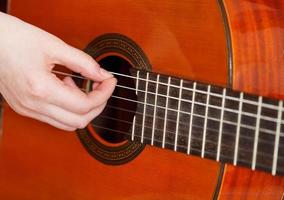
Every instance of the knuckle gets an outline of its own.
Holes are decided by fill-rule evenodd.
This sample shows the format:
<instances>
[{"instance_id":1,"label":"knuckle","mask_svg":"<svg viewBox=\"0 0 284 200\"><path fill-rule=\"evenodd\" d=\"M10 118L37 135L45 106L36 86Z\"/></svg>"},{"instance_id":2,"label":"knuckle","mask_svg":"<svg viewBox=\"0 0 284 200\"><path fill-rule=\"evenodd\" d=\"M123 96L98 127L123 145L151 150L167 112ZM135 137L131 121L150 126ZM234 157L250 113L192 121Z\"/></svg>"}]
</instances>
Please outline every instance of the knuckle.
<instances>
[{"instance_id":1,"label":"knuckle","mask_svg":"<svg viewBox=\"0 0 284 200\"><path fill-rule=\"evenodd\" d=\"M87 126L89 122L87 119L83 118L79 121L78 126L78 128L81 129L85 128Z\"/></svg>"},{"instance_id":2,"label":"knuckle","mask_svg":"<svg viewBox=\"0 0 284 200\"><path fill-rule=\"evenodd\" d=\"M83 68L81 73L85 76L89 74L93 74L97 73L98 67L98 65L91 56L87 55L86 56L84 60L84 65L85 67Z\"/></svg>"},{"instance_id":3,"label":"knuckle","mask_svg":"<svg viewBox=\"0 0 284 200\"><path fill-rule=\"evenodd\" d=\"M98 110L90 117L90 121L94 120L97 116L98 118L98 116L102 111L103 110Z\"/></svg>"},{"instance_id":4,"label":"knuckle","mask_svg":"<svg viewBox=\"0 0 284 200\"><path fill-rule=\"evenodd\" d=\"M47 89L45 85L41 83L41 84L34 81L32 81L29 83L28 92L29 94L34 97L39 98L43 98L47 97Z\"/></svg>"},{"instance_id":5,"label":"knuckle","mask_svg":"<svg viewBox=\"0 0 284 200\"><path fill-rule=\"evenodd\" d=\"M85 55L85 63L86 65L90 65L92 62L93 58L89 55Z\"/></svg>"},{"instance_id":6,"label":"knuckle","mask_svg":"<svg viewBox=\"0 0 284 200\"><path fill-rule=\"evenodd\" d=\"M89 110L93 109L89 107L91 106L86 102L82 102L82 103L79 108L78 110L79 114L85 114L89 112L91 111Z\"/></svg>"},{"instance_id":7,"label":"knuckle","mask_svg":"<svg viewBox=\"0 0 284 200\"><path fill-rule=\"evenodd\" d=\"M94 61L93 57L89 56L91 55L86 55L86 60L85 61L86 63L85 64L90 67L97 66L96 62Z\"/></svg>"}]
</instances>

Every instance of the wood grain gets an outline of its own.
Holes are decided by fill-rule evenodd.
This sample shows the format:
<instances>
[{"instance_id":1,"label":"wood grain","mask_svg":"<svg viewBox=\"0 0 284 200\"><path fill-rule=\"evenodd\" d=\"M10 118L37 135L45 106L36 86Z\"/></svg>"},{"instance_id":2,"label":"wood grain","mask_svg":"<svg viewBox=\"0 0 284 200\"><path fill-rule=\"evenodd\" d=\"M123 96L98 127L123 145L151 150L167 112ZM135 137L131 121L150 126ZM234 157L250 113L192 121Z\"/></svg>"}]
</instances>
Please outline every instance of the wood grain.
<instances>
[{"instance_id":1,"label":"wood grain","mask_svg":"<svg viewBox=\"0 0 284 200\"><path fill-rule=\"evenodd\" d=\"M284 75L284 61L283 57L284 39L283 27L284 23L283 18L284 2L280 0L257 0L235 1L225 0L224 2L228 18L230 31L232 38L233 60L233 89L266 96L284 99L284 89L283 85ZM284 177L272 177L267 174L258 172L254 172L241 168L235 168L228 165L226 168L222 186L220 193L220 199L279 199L283 198L284 189L283 184Z\"/></svg>"},{"instance_id":2,"label":"wood grain","mask_svg":"<svg viewBox=\"0 0 284 200\"><path fill-rule=\"evenodd\" d=\"M32 120L28 120L16 114L6 104L4 115L4 135L0 153L0 199L24 199L22 200L35 199L47 200L54 199L79 199L118 200L133 199L142 200L187 199L211 199L216 185L218 174L219 165L211 161L205 161L198 158L151 147L147 147L138 158L127 164L119 166L113 166L105 165L97 161L87 153L79 141L75 133L67 133L51 127L45 124Z\"/></svg>"},{"instance_id":3,"label":"wood grain","mask_svg":"<svg viewBox=\"0 0 284 200\"><path fill-rule=\"evenodd\" d=\"M129 164L115 167L104 165L94 160L83 148L74 134L68 134L38 122L18 116L7 107L4 117L4 135L1 147L0 166L0 198L5 199L127 199L211 199L215 190L220 165L216 163L149 147L135 160ZM111 32L121 33L133 39L143 50L149 58L153 71L166 74L226 86L228 77L225 27L217 1L196 0L178 1L171 0L163 1L135 1L125 0L121 1L105 0L90 1L62 0L39 1L33 0L11 0L11 13L58 36L75 47L82 49L97 36ZM233 58L233 88L257 94L282 98L284 93L283 85L283 3L279 0L246 0L232 1L224 1L232 38ZM227 165L220 195L222 199L252 199L267 194L278 199L283 191L283 178L274 178L267 174L258 174L241 168L235 169Z\"/></svg>"},{"instance_id":4,"label":"wood grain","mask_svg":"<svg viewBox=\"0 0 284 200\"><path fill-rule=\"evenodd\" d=\"M153 67L153 71L161 73L223 85L227 85L227 74L226 41L222 17L217 2L213 1L185 0L177 2L173 0L169 0L165 1L161 0L155 1L150 0L138 1L125 0L121 1L105 0L101 0L93 1L83 0L79 2L75 0L52 0L44 3L39 1L31 0L22 1L20 0L11 0L11 13L62 38L68 43L83 50L89 42L99 35L106 33L120 33L132 39L141 47L148 57Z\"/></svg>"},{"instance_id":5,"label":"wood grain","mask_svg":"<svg viewBox=\"0 0 284 200\"><path fill-rule=\"evenodd\" d=\"M241 167L237 168L231 165L227 165L225 170L226 172L223 181L219 198L219 200L237 200L242 199L257 200L261 200L274 199L279 200L283 198L284 190L283 191L284 185L284 181L283 177L275 177L263 172L253 171Z\"/></svg>"},{"instance_id":6,"label":"wood grain","mask_svg":"<svg viewBox=\"0 0 284 200\"><path fill-rule=\"evenodd\" d=\"M225 5L232 37L233 61L233 85L234 89L271 97L280 98L284 99L284 53L284 33L283 29L284 25L284 2L280 0L257 0L235 1L225 0Z\"/></svg>"},{"instance_id":7,"label":"wood grain","mask_svg":"<svg viewBox=\"0 0 284 200\"><path fill-rule=\"evenodd\" d=\"M116 167L104 165L93 159L84 149L74 134L68 134L38 122L20 117L7 108L5 115L3 145L1 149L0 170L0 198L21 199L161 199L211 199L215 191L220 165L214 162L206 161L193 157L154 148L148 146L138 158L128 164ZM227 83L226 49L224 29L217 2L211 1L190 0L177 2L173 0L163 1L137 1L125 0L121 1L105 0L90 1L86 0L53 0L47 1L25 0L11 0L11 14L42 28L56 35L77 48L84 49L90 41L102 34L113 32L123 34L135 41L143 50L148 57L152 66L152 71L224 85Z\"/></svg>"}]
</instances>

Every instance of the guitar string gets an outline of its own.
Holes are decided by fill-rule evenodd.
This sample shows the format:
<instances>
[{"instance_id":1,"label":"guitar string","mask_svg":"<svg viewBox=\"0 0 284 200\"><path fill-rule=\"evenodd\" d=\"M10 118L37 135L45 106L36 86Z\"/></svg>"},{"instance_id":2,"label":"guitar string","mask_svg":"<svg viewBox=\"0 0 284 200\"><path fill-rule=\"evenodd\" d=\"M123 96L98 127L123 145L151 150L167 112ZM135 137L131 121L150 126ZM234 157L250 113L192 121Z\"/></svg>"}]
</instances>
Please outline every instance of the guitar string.
<instances>
[{"instance_id":1,"label":"guitar string","mask_svg":"<svg viewBox=\"0 0 284 200\"><path fill-rule=\"evenodd\" d=\"M136 103L137 103L148 106L157 107L163 109L167 109L166 108L166 107L156 105L156 106L152 104L147 103L145 104L141 102L134 100L125 98L118 96L112 95L112 97L117 98L118 98L122 99L126 101L130 101ZM83 77L70 74L66 73L59 72L57 71L53 71L56 73L64 75L67 75L85 80L88 80ZM274 135L276 133L268 129L262 128L263 129L259 129L263 132L269 133ZM247 128L253 130L255 129L255 127L248 125L242 125L241 124L242 128ZM224 120L224 122L230 124L237 125L236 123L232 122L231 122ZM184 114L190 115L191 113L183 111L179 111ZM168 110L170 110L174 112L177 112L177 110L171 108L167 108ZM219 119L217 118L212 118L212 117L208 119L219 121ZM193 116L197 116L203 118L205 118L202 116L194 113ZM227 109L228 112L233 111L236 113L238 113L238 111L230 110L232 109ZM216 109L220 110L220 108L216 106L210 106ZM263 120L270 121L272 120L263 119ZM80 89L84 91L84 88L80 88ZM283 124L284 119L283 121L282 119L281 124ZM199 104L204 105L206 104L199 103ZM258 115L253 116L256 118L257 116ZM188 102L191 102L189 99ZM282 133L281 136L283 137ZM195 104L197 104L196 101ZM251 113L246 113L249 114ZM244 113L243 111L242 113ZM274 122L273 120L272 122ZM158 95L159 97L159 94Z\"/></svg>"},{"instance_id":2,"label":"guitar string","mask_svg":"<svg viewBox=\"0 0 284 200\"><path fill-rule=\"evenodd\" d=\"M115 132L127 135L127 136L131 136L131 134L129 134L129 133L118 130L113 129L106 127L101 126L93 124L92 127L97 128L103 129L106 130ZM184 145L178 144L178 147L181 147L185 149L187 148L187 145ZM201 153L201 150L194 147L191 148L196 151ZM157 139L154 139L154 142L158 142L162 144L162 141ZM151 140L151 138L150 138L146 136L145 135L145 139ZM169 145L174 145L166 141L165 143ZM134 137L140 138L142 136L139 136L135 135ZM224 155L223 157L225 157L229 159L231 158L229 157ZM206 152L206 153L210 154L214 154L211 152ZM138 141L140 141L139 139Z\"/></svg>"},{"instance_id":3,"label":"guitar string","mask_svg":"<svg viewBox=\"0 0 284 200\"><path fill-rule=\"evenodd\" d=\"M136 112L131 110L125 109L118 107L114 106L106 105L107 108L112 108L118 110L124 111L128 114L140 115L143 116L144 114L140 112ZM260 141L268 145L274 145L274 142L270 142L266 140L260 138L259 141ZM240 138L247 140L253 140L253 137L249 137L245 135L242 134L241 133ZM219 130L214 128L208 128L206 129L216 134L220 133L219 132ZM224 130L222 131L222 135L225 135L232 136L230 133ZM148 118L154 118L154 117L152 115L146 114L144 115ZM180 122L180 125L186 126L190 123ZM157 116L155 118L161 120L165 121L164 120L164 118ZM175 123L177 122L171 119L167 119L167 121ZM202 127L195 124L192 125L200 128ZM186 132L188 130L186 129L178 129ZM187 135L181 134L181 136L183 136L187 137ZM176 134L171 132L171 134L175 135ZM132 124L131 120L130 122L129 120L128 122ZM147 128L151 128L153 127L149 127ZM118 118L117 120L119 120Z\"/></svg>"},{"instance_id":4,"label":"guitar string","mask_svg":"<svg viewBox=\"0 0 284 200\"><path fill-rule=\"evenodd\" d=\"M180 100L181 102L192 103L192 101L187 99L180 99L176 97L170 96L168 96L169 99L177 100L178 101ZM271 117L265 116L260 116L260 119L262 119L267 121L276 122L274 123L278 122L277 120ZM239 111L224 107L224 111L225 111L237 114L239 113ZM118 84L117 87L134 91L135 89L133 88ZM244 111L242 111L242 115L245 115L251 117L256 117L256 114L249 113ZM196 101L193 103L196 105L206 106L206 104ZM209 104L208 107L221 110L220 109L218 106L212 105ZM157 94L158 97L162 97L167 98L167 96L168 95L161 94ZM156 95L155 94L154 92L147 91L147 95L148 94ZM136 90L139 92L141 92L146 94L146 92L142 90L138 89ZM205 94L209 94L210 97L212 93L207 93ZM284 120L281 120L281 123L284 123ZM197 92L198 94L198 90L196 90ZM243 98L243 101L245 104L244 100ZM152 106L154 105L150 104L148 105L152 105ZM179 112L183 112L185 111L181 111Z\"/></svg>"},{"instance_id":5,"label":"guitar string","mask_svg":"<svg viewBox=\"0 0 284 200\"><path fill-rule=\"evenodd\" d=\"M136 79L141 80L147 82L153 83L157 85L162 85L167 87L168 85L167 83L159 82L152 80L147 80L143 78L139 77L138 78L134 76L123 74L115 72L110 72L111 74L123 77L130 78L136 80ZM84 80L90 80L82 76L68 73L63 72L55 70L51 70L56 74L65 75L76 78ZM278 106L269 104L264 102L262 103L262 107L273 109L274 111L278 111ZM258 104L257 102L246 99L243 99L243 103L246 103L251 105L258 106ZM230 96L227 95L225 98L226 99L235 101L239 102L239 98ZM210 95L211 96L220 97L218 98L223 98L222 94L219 94L211 92ZM205 91L200 90L196 89L195 91L202 94L207 94L207 92ZM194 89L183 86L182 89L189 91L194 91L192 90ZM171 84L170 87L176 88L179 89L180 87L181 86ZM187 99L183 99L183 98L180 100L188 101ZM175 97L174 97L169 97L172 98L176 98L178 101L179 99ZM135 88L130 88L133 90L135 90ZM142 90L141 90L141 92L146 92ZM282 111L284 111L284 108L282 108ZM274 118L270 118L273 120L274 120ZM163 94L159 94L157 95L161 95Z\"/></svg>"},{"instance_id":6,"label":"guitar string","mask_svg":"<svg viewBox=\"0 0 284 200\"><path fill-rule=\"evenodd\" d=\"M272 158L270 154L268 153L263 152L259 150L258 151L257 156L258 154L258 160L260 155L263 158L261 159L266 158ZM260 139L259 141L259 146L264 144L264 145L269 144L273 144L274 146L274 143L271 143L265 140L264 139L262 143ZM278 161L283 160L284 160L281 155L278 155ZM167 130L167 135L169 135L168 133L172 134L173 136L174 134L175 133L168 131ZM132 124L132 122L126 121L124 122L131 124ZM137 126L142 126L138 123L134 124ZM179 135L182 136L186 138L188 136L186 136L182 134ZM239 152L239 150L243 151L243 149L239 147L238 150ZM195 139L197 138L193 137L194 140L201 140L199 139ZM128 135L128 133L124 132L124 134ZM243 137L241 133L240 138L242 138ZM238 159L238 163L240 161L239 157ZM212 142L210 143L209 141L209 145L213 143ZM150 129L152 128L148 127L146 128ZM122 131L118 130L116 131L120 132ZM248 151L246 152L253 153L249 151ZM115 119L118 121L119 121L119 119ZM134 114L136 113L132 111ZM139 114L143 115L142 113ZM119 106L118 109L120 109ZM200 125L199 128L201 128ZM162 130L159 131L162 132ZM223 143L222 146L224 146ZM197 125L192 125L195 126ZM157 130L159 129L154 129ZM216 130L215 133L217 132ZM222 134L225 135L227 134ZM240 151L239 153L241 153Z\"/></svg>"},{"instance_id":7,"label":"guitar string","mask_svg":"<svg viewBox=\"0 0 284 200\"><path fill-rule=\"evenodd\" d=\"M118 121L126 123L130 125L132 124L132 122L124 120L114 118L101 114L100 117L105 118L113 119L114 121ZM271 144L274 145L274 143L270 143L269 141L261 139L259 139L259 145L265 144L267 145ZM189 136L182 134L181 130L182 131L187 131L184 129L179 129L179 136L186 138ZM248 137L245 136L241 134L239 138L243 140L243 139L248 140ZM173 136L176 134L171 131L168 130L167 133L167 135L171 135ZM223 130L222 135L226 135L231 136L229 133L229 132L224 131ZM194 124L193 125L194 127L202 129L202 127L198 125ZM209 128L214 131L211 132L217 133L216 129ZM162 130L158 128L155 128L155 130L162 132ZM263 154L267 154L269 153L258 151L258 152ZM151 129L153 127L145 126L146 128ZM250 152L252 151L247 151L245 150L244 151L252 153ZM140 115L144 115L142 114L140 113ZM238 149L242 149L241 147ZM136 122L135 126L137 124ZM140 125L141 126L139 123L138 126ZM201 139L196 139L199 140ZM212 144L214 143L213 141ZM108 107L110 107L109 105ZM118 107L117 109L119 109ZM209 130L208 128L207 130Z\"/></svg>"},{"instance_id":8,"label":"guitar string","mask_svg":"<svg viewBox=\"0 0 284 200\"><path fill-rule=\"evenodd\" d=\"M268 145L274 145L274 143L272 142L266 141L268 140L259 139L259 145L263 144L267 146ZM243 141L246 140L246 142L250 142L248 140L252 139L246 136L241 134L239 138ZM182 134L181 130L182 131L186 132L186 129L179 129L179 136L186 138L189 136ZM123 121L131 125L132 123L132 122L124 120L113 118L111 118L117 121ZM228 132L224 131L223 130L222 135L226 136L226 135L234 137ZM217 129L210 128L206 128L212 132L217 133L219 132L215 130ZM167 135L176 135L173 132L168 130L167 133ZM196 124L194 124L191 126L202 129L202 127ZM152 129L152 127L146 126L146 128L151 129ZM163 131L160 129L154 129L156 130ZM137 113L140 114L142 116L143 114L141 113ZM118 106L117 109L120 109ZM134 114L136 113L134 112L133 112ZM246 152L251 152L249 151L248 151ZM264 154L266 153L264 152L263 152ZM108 107L110 107L109 105ZM111 107L113 107L112 105Z\"/></svg>"},{"instance_id":9,"label":"guitar string","mask_svg":"<svg viewBox=\"0 0 284 200\"><path fill-rule=\"evenodd\" d=\"M260 115L260 119L277 123L278 121L272 117ZM68 75L72 77L77 78L84 80L89 80L85 78L80 76L64 73L63 73L56 71L55 72L55 73L64 75ZM192 103L192 101L187 99L183 99L183 98L180 99L176 97L169 96L168 98L171 99L188 103ZM244 115L255 118L258 116L255 114L250 113L243 111L242 110L242 115ZM237 114L239 113L238 110L234 110L229 108L227 108L225 106L224 111ZM129 87L121 85L118 84L117 87L118 87L134 91L137 89ZM209 108L213 108L219 110L221 109L217 106L208 104L210 105L208 105ZM206 105L206 104L196 101L195 100L195 105L207 106ZM214 96L218 95L218 97L222 97L221 95L215 94L211 92L212 93L209 93L210 96ZM162 97L166 98L167 96L163 94L157 94L158 97ZM195 91L198 93L204 92L204 94L208 94L206 92L198 90ZM153 92L148 91L147 94L150 94L155 95L155 93ZM250 102L249 100L243 99L243 103L247 103L246 101ZM138 92L142 92L145 93L145 91L138 89L137 90ZM232 97L233 98L239 103L239 99ZM227 96L224 98L230 100L229 96ZM154 105L147 103L147 105L151 106L155 106ZM281 120L281 124L284 124L284 120ZM175 109L168 108L171 109L169 110L176 111ZM164 108L166 107L161 107L161 106L159 107ZM185 111L181 111L179 112L183 112ZM273 130L272 133L274 133ZM161 83L156 83L159 84ZM250 104L253 105L255 104ZM263 107L264 103L262 106ZM273 110L276 111L278 110Z\"/></svg>"},{"instance_id":10,"label":"guitar string","mask_svg":"<svg viewBox=\"0 0 284 200\"><path fill-rule=\"evenodd\" d=\"M82 79L86 79L85 78L78 76L75 77ZM129 89L129 90L133 88L126 87L128 88L125 89ZM71 74L66 74L64 75L69 75L70 77ZM279 156L278 159L282 159L280 157L282 156ZM141 91L140 89L140 92L144 92L146 91ZM141 102L137 102L135 103L139 103ZM73 76L74 75L72 75L72 76ZM158 82L158 84L159 84L159 83ZM123 86L122 85L122 87L123 87ZM124 87L125 87L125 86L124 85ZM159 95L159 94L158 93L158 95ZM210 93L210 95L211 95L211 94ZM177 99L177 98L176 97L176 99ZM183 100L183 99L182 98L182 100ZM153 106L153 105L152 104L152 106ZM240 150L240 149L239 148L239 150Z\"/></svg>"},{"instance_id":11,"label":"guitar string","mask_svg":"<svg viewBox=\"0 0 284 200\"><path fill-rule=\"evenodd\" d=\"M62 72L58 72L58 74L67 75L69 75L73 77L78 78L85 80L87 80L83 77L74 75ZM143 104L142 102L136 101L129 99L112 95L112 97L123 99L127 101L131 101L136 103ZM263 128L259 129L263 132L269 133L275 135L275 132L269 129ZM246 125L242 125L241 123L241 127L253 130L256 128L254 126ZM243 112L241 113L245 113L242 115L248 115L248 116L256 118L258 116L250 113ZM269 119L270 117L261 116L262 119L267 121L271 121L276 123L276 121ZM156 106L152 104L146 103L146 106L158 107L159 108L165 109L165 107L161 106ZM239 112L231 109L225 108L225 111L237 113ZM236 123L224 120L225 123L228 124L237 125ZM217 106L208 105L211 107L215 109L219 110L221 109ZM181 113L190 115L190 113L189 112L181 111L179 112ZM178 112L177 111L176 109L168 108L168 110L170 110L174 112ZM210 119L212 120L219 121L219 119L217 118L211 117ZM197 102L195 102L195 104L199 104L204 106L205 104ZM79 88L83 91L85 91L84 88ZM282 125L284 122L284 120L282 120L281 123ZM192 101L188 100L186 101L189 103ZM197 114L193 114L193 116L197 115L197 116L199 115ZM282 134L281 135L282 138L284 135ZM199 116L200 117L204 118L203 116ZM57 73L57 71L54 72ZM120 85L117 86L120 87ZM143 90L142 92L144 92ZM159 96L158 94L157 96Z\"/></svg>"},{"instance_id":12,"label":"guitar string","mask_svg":"<svg viewBox=\"0 0 284 200\"><path fill-rule=\"evenodd\" d=\"M115 109L119 110L123 110L128 112L129 114L130 112L137 115L138 114L143 115L142 113L131 111L126 109L122 109L119 107L111 106L107 105L107 107L117 108ZM266 140L259 139L259 144L264 143L265 145L270 144L270 145L274 145L275 144ZM251 139L250 138L245 136L241 134L240 137L241 139L245 138L247 140ZM262 154L264 155L269 153L263 153L265 152L258 151L258 155L262 155ZM226 132L227 131L222 131L223 135L231 135ZM174 133L170 131L167 132L168 136L169 134L174 135ZM212 131L216 133L219 132L215 129L210 129L215 131ZM124 122L131 124L132 124L132 122L126 121ZM187 137L187 135L184 135L180 133L181 136ZM146 114L146 117L150 117L154 118L151 116ZM115 119L118 121L119 121L119 119ZM193 126L197 126L198 127L197 125L193 125ZM200 125L199 128L201 128ZM146 127L149 128L151 127ZM180 129L183 130L185 129ZM270 156L265 156L268 157ZM160 118L159 116L158 118ZM120 121L122 121L121 119ZM161 129L160 131L162 131ZM240 147L239 149L241 149ZM249 152L248 150L247 152Z\"/></svg>"},{"instance_id":13,"label":"guitar string","mask_svg":"<svg viewBox=\"0 0 284 200\"><path fill-rule=\"evenodd\" d=\"M274 122L273 118L268 117L264 120L272 121ZM148 81L153 82L156 84L160 84L160 85L164 83L157 83L157 82L149 80L145 80L145 78L144 81ZM125 89L133 90L134 89L125 86L119 85L119 86L123 87L127 87ZM79 76L75 76L77 78L81 78L79 79L87 80L83 77ZM74 77L74 75L73 74L69 74L65 73L64 75L72 76ZM184 101L183 100L187 101L184 99L173 98L175 99ZM123 75L124 74L120 74L113 72L113 74L119 75ZM275 106L271 105L268 104L270 108L274 107ZM239 99L232 97L233 99L238 101ZM182 89L187 89L192 91L191 89L187 88L182 87L184 88ZM207 94L208 94L204 91L199 91L204 93ZM174 85L170 85L170 87L175 87ZM138 90L141 92L144 92L145 94L145 91ZM134 79L136 78L137 79L136 77L130 77ZM251 102L254 103L251 105L255 105L255 102ZM164 96L159 94L158 94L158 96ZM281 120L281 125L283 122L283 120ZM212 93L210 94L208 95L210 95L214 96L213 95ZM278 157L278 159L283 159L279 157ZM226 96L226 100L227 98L229 96ZM248 100L246 100L250 102L248 103L252 103ZM141 102L137 102L135 103L139 103ZM277 109L273 108L276 110L279 110ZM142 78L138 78L141 79L143 80ZM215 95L219 96L218 94ZM177 86L176 86L176 87L180 88ZM165 106L164 109L166 109ZM237 160L240 161L240 159ZM247 113L250 114L252 113ZM152 106L154 106L153 104ZM218 107L217 109L219 109ZM233 109L232 111L234 111ZM198 93L198 90L197 91ZM220 96L221 98L221 95Z\"/></svg>"},{"instance_id":14,"label":"guitar string","mask_svg":"<svg viewBox=\"0 0 284 200\"><path fill-rule=\"evenodd\" d=\"M147 103L145 104L142 102L131 99L129 99L124 97L113 95L112 94L111 98L114 98L123 100L127 102L131 102L143 105L148 106L154 107L162 109L166 109L165 107L156 105L156 106L152 104ZM269 134L275 135L275 132L269 129L264 128L260 128L260 130ZM246 128L251 130L255 130L255 127L250 125L244 124L239 125L243 128ZM237 123L232 121L223 120L224 123L232 125L237 126ZM180 113L188 115L191 115L192 112L180 111ZM209 119L219 122L219 120L218 118L210 117L206 117ZM201 115L194 113L192 115L197 117L203 118L204 119L205 117ZM166 108L169 110L175 112L177 112L177 110L170 108ZM283 134L282 134L281 135L283 138L284 136ZM283 125L282 122L281 125Z\"/></svg>"},{"instance_id":15,"label":"guitar string","mask_svg":"<svg viewBox=\"0 0 284 200\"><path fill-rule=\"evenodd\" d=\"M121 131L113 129L107 127L103 127L98 125L93 125L93 127L115 132L127 135L127 136L131 137L131 134ZM262 163L257 163L257 167L269 170L271 169L271 165L269 164L268 166ZM247 166L250 166L251 164L249 161L245 160L244 160L240 158L239 160L238 158L238 162L241 163L247 164ZM233 160L231 157L222 154L222 150L221 153L222 160L223 159L231 160L231 164ZM207 157L211 154L214 158L215 156L216 155L212 152L206 151L205 149L205 157ZM192 150L193 150L201 155L201 150L196 148L192 146L191 149ZM182 145L178 144L178 147L182 148L185 150L187 149L187 145ZM153 142L162 144L162 140L156 139L153 140L155 141ZM151 141L151 138L147 137L144 136L144 139ZM139 139L136 141L140 141L140 136L135 135L136 139L137 138ZM173 144L171 144L166 141L165 143L170 146L173 146ZM278 172L279 170L281 168L278 168ZM212 157L208 157L211 158L212 160ZM195 155L197 154L192 154Z\"/></svg>"},{"instance_id":16,"label":"guitar string","mask_svg":"<svg viewBox=\"0 0 284 200\"><path fill-rule=\"evenodd\" d=\"M120 122L126 123L130 125L132 125L132 122L115 118L107 116L108 115L100 115L100 118L110 119L115 121ZM259 151L258 151L257 155L260 155L264 157L265 158L271 158L272 160L273 155L270 154L265 152ZM240 151L243 153L253 153L253 151L250 151L239 146L238 151ZM206 139L206 143L207 145L209 141L209 145L212 144L216 145L217 148L217 142L215 142L209 139ZM195 137L193 134L192 138L193 140L201 142L203 141L202 138ZM124 132L122 131L117 129L113 129L113 131L122 133L123 132L124 135L129 135L128 132ZM232 147L232 146L225 144L222 143L221 146L224 147L230 148L231 149L235 149L230 147ZM278 155L278 160L284 160L284 156L280 155ZM167 135L172 134L170 135L174 135L176 134L170 131L167 131ZM135 123L136 128L137 126L142 128L142 125L139 123ZM187 135L179 134L179 136L183 136L186 140L188 136ZM158 131L163 132L163 130L158 128L155 128L155 131ZM203 127L196 125L192 125L195 127L203 129L201 128ZM147 126L144 127L150 129L151 129L151 127ZM171 143L169 141L168 144L175 145ZM96 126L96 124L91 124L94 126ZM147 136L142 137L145 138L147 138ZM141 137L140 135L139 137ZM263 141L265 141L264 139ZM180 129L179 130L180 132Z\"/></svg>"}]
</instances>

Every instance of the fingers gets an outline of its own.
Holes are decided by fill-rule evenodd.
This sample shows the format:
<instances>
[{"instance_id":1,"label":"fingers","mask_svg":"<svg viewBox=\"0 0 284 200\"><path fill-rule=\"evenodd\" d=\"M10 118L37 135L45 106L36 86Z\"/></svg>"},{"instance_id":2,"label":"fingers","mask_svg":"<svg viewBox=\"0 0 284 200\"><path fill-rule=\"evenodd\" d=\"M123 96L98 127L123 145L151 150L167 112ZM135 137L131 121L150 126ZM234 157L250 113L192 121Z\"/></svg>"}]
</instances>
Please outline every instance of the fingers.
<instances>
[{"instance_id":1,"label":"fingers","mask_svg":"<svg viewBox=\"0 0 284 200\"><path fill-rule=\"evenodd\" d=\"M73 80L69 77L65 77L62 81L53 76L49 76L51 77L45 78L45 82L48 87L34 87L33 90L37 90L38 88L42 91L34 91L33 94L40 94L47 93L41 96L34 96L36 104L34 103L27 103L26 107L31 110L38 114L38 116L32 116L40 120L65 130L73 130L77 128L84 128L89 122L100 114L104 108L114 89L117 80L113 78L105 80L102 82L95 85L97 85L95 89L87 94L81 91L75 84ZM41 117L46 115L46 118Z\"/></svg>"},{"instance_id":2,"label":"fingers","mask_svg":"<svg viewBox=\"0 0 284 200\"><path fill-rule=\"evenodd\" d=\"M73 131L79 128L81 129L86 127L89 123L91 121L96 117L102 112L106 105L106 103L103 104L95 108L89 112L84 114L78 115L80 114L73 113L51 104L43 104L41 103L31 108L18 106L14 107L14 110L20 114L29 117L36 119L49 124L58 128L68 131Z\"/></svg>"},{"instance_id":3,"label":"fingers","mask_svg":"<svg viewBox=\"0 0 284 200\"><path fill-rule=\"evenodd\" d=\"M52 117L46 116L48 115L41 114L37 112L30 109L17 106L15 108L13 105L13 109L18 113L24 116L32 118L43 122L53 126L60 129L68 131L72 131L76 130L76 127L74 126L66 125L66 123L60 122L56 120Z\"/></svg>"},{"instance_id":4,"label":"fingers","mask_svg":"<svg viewBox=\"0 0 284 200\"><path fill-rule=\"evenodd\" d=\"M30 117L36 119L43 122L60 129L67 131L75 131L76 129L76 127L66 125L63 123L57 121L52 118L49 117L45 115L43 115L36 113L33 112L32 114L30 111L29 116Z\"/></svg>"},{"instance_id":5,"label":"fingers","mask_svg":"<svg viewBox=\"0 0 284 200\"><path fill-rule=\"evenodd\" d=\"M66 126L67 127L71 127L74 129L80 128L81 129L86 127L90 121L91 121L101 113L105 107L106 103L103 104L95 108L89 112L84 114L77 114L63 109L57 106L51 105L47 105L43 108L41 110L41 115L47 116L50 119L52 119L60 124L62 124Z\"/></svg>"},{"instance_id":6,"label":"fingers","mask_svg":"<svg viewBox=\"0 0 284 200\"><path fill-rule=\"evenodd\" d=\"M92 86L93 91L89 92L87 95L79 89L77 87L71 78L65 78L63 81L64 85L61 81L56 80L53 76L50 81L49 87L55 89L52 91L52 95L48 95L49 100L57 106L69 111L81 114L88 112L101 105L105 103L112 93L116 84L116 79L112 78L114 76L99 66L92 57L82 51L72 47L65 43L61 41L56 41L52 53L54 59L60 64L65 66L73 71L79 73L83 76L94 81L93 88Z\"/></svg>"},{"instance_id":7,"label":"fingers","mask_svg":"<svg viewBox=\"0 0 284 200\"><path fill-rule=\"evenodd\" d=\"M52 52L53 56L58 63L56 64L60 64L65 66L75 72L79 73L83 76L88 78L94 81L99 81L99 82L113 77L114 76L102 68L100 68L99 64L90 56L82 51L75 48L63 42L57 42L55 46L52 50Z\"/></svg>"},{"instance_id":8,"label":"fingers","mask_svg":"<svg viewBox=\"0 0 284 200\"><path fill-rule=\"evenodd\" d=\"M66 110L79 114L84 114L105 103L110 97L115 87L116 83L116 79L112 78L105 80L98 85L95 90L92 91L87 94L82 91L74 85L74 82L70 78L66 78L63 83L59 80L55 79L56 80L50 80L50 88L48 88L50 94L44 95L47 96L47 101L53 104ZM50 77L53 79L55 77Z\"/></svg>"}]
</instances>

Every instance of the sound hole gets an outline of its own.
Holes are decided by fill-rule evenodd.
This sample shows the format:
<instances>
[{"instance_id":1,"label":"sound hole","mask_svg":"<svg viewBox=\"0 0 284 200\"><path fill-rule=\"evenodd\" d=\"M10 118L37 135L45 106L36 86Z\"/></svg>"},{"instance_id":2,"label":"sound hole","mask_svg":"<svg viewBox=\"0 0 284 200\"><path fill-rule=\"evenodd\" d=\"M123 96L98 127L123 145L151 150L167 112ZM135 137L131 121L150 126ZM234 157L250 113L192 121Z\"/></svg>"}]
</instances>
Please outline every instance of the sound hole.
<instances>
[{"instance_id":1,"label":"sound hole","mask_svg":"<svg viewBox=\"0 0 284 200\"><path fill-rule=\"evenodd\" d=\"M130 70L131 66L129 62L124 59L117 56L109 56L99 61L100 65L107 70L113 72L118 73L113 75L118 79L117 87L114 92L112 97L110 98L106 107L99 117L98 117L91 122L94 126L96 133L106 141L112 143L119 143L126 140L128 135L132 127L132 123L135 113L137 104L134 101L138 100L135 93L135 90L127 89L128 88L135 88L135 80L127 76L131 76ZM126 100L131 98L131 101ZM118 74L128 75L124 76ZM122 86L127 87L127 88L120 87ZM116 98L120 96L122 98Z\"/></svg>"}]
</instances>

